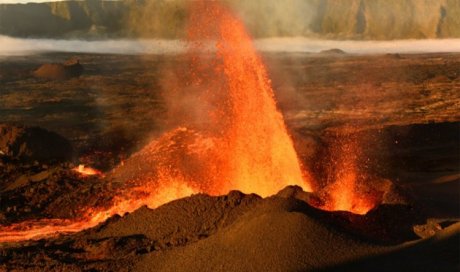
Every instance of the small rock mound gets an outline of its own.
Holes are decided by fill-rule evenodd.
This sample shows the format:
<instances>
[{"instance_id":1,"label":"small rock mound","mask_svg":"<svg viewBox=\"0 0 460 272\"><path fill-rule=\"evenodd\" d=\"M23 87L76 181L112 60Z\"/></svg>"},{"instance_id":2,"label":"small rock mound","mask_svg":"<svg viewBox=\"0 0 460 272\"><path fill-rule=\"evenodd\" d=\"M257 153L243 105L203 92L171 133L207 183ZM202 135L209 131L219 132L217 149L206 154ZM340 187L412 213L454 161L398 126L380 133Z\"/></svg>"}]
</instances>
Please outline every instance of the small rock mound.
<instances>
[{"instance_id":1,"label":"small rock mound","mask_svg":"<svg viewBox=\"0 0 460 272\"><path fill-rule=\"evenodd\" d=\"M36 127L12 126L4 124L0 124L0 155L23 160L52 161L66 161L71 159L73 151L71 143L66 139L56 133L48 131L44 129Z\"/></svg>"},{"instance_id":2,"label":"small rock mound","mask_svg":"<svg viewBox=\"0 0 460 272\"><path fill-rule=\"evenodd\" d=\"M70 59L63 63L64 64L58 63L48 63L44 64L34 71L33 75L38 78L52 80L62 80L81 76L83 72L83 66L80 64L78 59Z\"/></svg>"},{"instance_id":3,"label":"small rock mound","mask_svg":"<svg viewBox=\"0 0 460 272\"><path fill-rule=\"evenodd\" d=\"M345 55L346 53L346 52L342 50L337 48L333 48L333 49L324 50L320 51L320 54L331 55Z\"/></svg>"}]
</instances>

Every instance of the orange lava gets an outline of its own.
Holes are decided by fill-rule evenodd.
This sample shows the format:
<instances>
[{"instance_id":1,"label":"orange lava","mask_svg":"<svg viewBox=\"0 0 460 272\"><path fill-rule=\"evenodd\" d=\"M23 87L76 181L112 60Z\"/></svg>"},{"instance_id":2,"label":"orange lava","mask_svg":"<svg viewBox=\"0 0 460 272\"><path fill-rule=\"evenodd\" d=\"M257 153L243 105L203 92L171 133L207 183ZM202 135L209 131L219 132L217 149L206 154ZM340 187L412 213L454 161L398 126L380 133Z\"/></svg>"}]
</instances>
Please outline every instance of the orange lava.
<instances>
[{"instance_id":1,"label":"orange lava","mask_svg":"<svg viewBox=\"0 0 460 272\"><path fill-rule=\"evenodd\" d=\"M79 166L72 169L74 171L82 175L83 176L91 176L95 175L100 176L104 176L104 174L100 171L96 169L89 167L86 166L82 164L79 165Z\"/></svg>"},{"instance_id":2,"label":"orange lava","mask_svg":"<svg viewBox=\"0 0 460 272\"><path fill-rule=\"evenodd\" d=\"M288 185L300 185L307 191L312 191L311 181L307 171L303 171L299 160L293 146L293 142L287 132L282 115L277 108L272 88L264 64L254 48L251 37L247 33L243 24L226 8L215 2L202 1L195 4L192 10L192 24L189 29L190 40L211 40L217 38L216 43L217 50L214 62L208 67L200 62L198 72L202 72L191 82L205 91L205 95L211 96L211 103L218 106L209 113L209 126L218 130L206 131L212 135L216 147L214 159L202 162L207 165L206 169L212 170L208 178L212 177L215 181L213 185L219 194L226 193L230 190L237 189L247 193L256 193L262 196L273 194ZM220 80L215 84L209 84L211 77Z\"/></svg>"},{"instance_id":3,"label":"orange lava","mask_svg":"<svg viewBox=\"0 0 460 272\"><path fill-rule=\"evenodd\" d=\"M358 165L358 159L362 156L358 140L353 134L349 132L347 127L338 138L339 139L332 148L326 171L328 172L328 184L318 192L319 197L322 198L322 204L316 206L321 209L329 211L347 211L352 213L364 215L379 203L383 192L375 191L369 183L368 176L364 174Z\"/></svg>"},{"instance_id":4,"label":"orange lava","mask_svg":"<svg viewBox=\"0 0 460 272\"><path fill-rule=\"evenodd\" d=\"M35 239L39 239L54 236L58 234L67 234L81 231L98 225L115 215L123 215L134 211L148 202L150 208L154 208L160 205L196 192L181 183L173 182L164 187L156 188L156 194L145 195L143 189L137 188L131 188L131 199L115 197L112 204L108 208L100 207L93 208L89 207L85 210L81 211L82 217L74 219L48 219L30 220L8 226L0 227L0 242L14 242ZM145 196L140 198L138 194Z\"/></svg>"},{"instance_id":5,"label":"orange lava","mask_svg":"<svg viewBox=\"0 0 460 272\"><path fill-rule=\"evenodd\" d=\"M377 204L382 194L372 192L363 184L366 180L357 163L360 153L358 141L346 133L333 149L329 164L326 186L318 190L307 168L300 163L282 116L276 105L274 94L266 69L241 21L219 1L190 1L190 19L188 30L190 67L182 79L183 83L179 91L180 98L192 94L200 104L195 106L187 119L180 126L165 133L123 162L106 176L125 185L124 189L120 190L110 203L103 207L87 207L81 211L82 217L75 219L46 219L31 221L0 227L0 243L47 237L61 233L72 233L93 227L115 215L123 215L144 205L153 208L167 202L199 192L215 195L225 194L232 190L239 190L245 193L255 193L265 197L276 193L288 185L298 185L310 193L316 188L315 194L320 200L318 204L311 204L321 209L331 211L347 211L358 214L365 214ZM81 165L73 170L84 175L105 175L97 170ZM210 44L216 45L209 52L203 53Z\"/></svg>"},{"instance_id":6,"label":"orange lava","mask_svg":"<svg viewBox=\"0 0 460 272\"><path fill-rule=\"evenodd\" d=\"M82 217L74 220L48 219L29 221L0 228L0 242L42 238L59 233L72 233L95 226L116 214L121 215L134 210L144 205L155 207L172 200L199 192L204 192L212 195L225 194L232 190L240 190L247 193L256 193L262 196L271 195L288 185L300 185L307 191L312 191L312 181L308 172L302 168L284 123L282 114L278 111L266 69L241 21L217 1L191 1L189 34L191 65L186 87L200 90L197 95L208 109L199 121L185 123L191 128L180 127L167 133L147 146L108 174L126 184L125 190L118 194L110 207L88 207ZM96 170L82 166L74 170L84 175L101 174ZM209 41L214 42L216 48L204 56L202 54Z\"/></svg>"}]
</instances>

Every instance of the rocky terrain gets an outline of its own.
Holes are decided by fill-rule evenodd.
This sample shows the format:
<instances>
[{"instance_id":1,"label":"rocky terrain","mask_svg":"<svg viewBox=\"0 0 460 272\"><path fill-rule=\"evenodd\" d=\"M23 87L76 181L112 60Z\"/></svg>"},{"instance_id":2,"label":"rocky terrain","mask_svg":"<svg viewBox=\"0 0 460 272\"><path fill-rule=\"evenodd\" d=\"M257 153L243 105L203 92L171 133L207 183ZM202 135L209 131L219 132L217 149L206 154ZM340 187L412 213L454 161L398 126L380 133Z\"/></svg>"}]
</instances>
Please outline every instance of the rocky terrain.
<instances>
[{"instance_id":1,"label":"rocky terrain","mask_svg":"<svg viewBox=\"0 0 460 272\"><path fill-rule=\"evenodd\" d=\"M266 0L251 1L237 0L226 0L228 4L239 13L252 34L256 37L307 37L329 39L353 39L376 40L436 38L460 38L460 6L457 0L357 0L344 1L324 0L290 0L286 1ZM93 39L116 38L182 38L187 15L185 0L166 1L162 0L148 1L138 1L126 0L120 1L84 0L82 1L65 1L45 3L13 4L0 4L0 35L20 37L57 38L88 38Z\"/></svg>"},{"instance_id":2,"label":"rocky terrain","mask_svg":"<svg viewBox=\"0 0 460 272\"><path fill-rule=\"evenodd\" d=\"M369 225L381 227L389 221L400 235L407 231L407 222L416 223L413 219L406 222L400 219L408 213L397 213L402 207L395 206L381 207L366 216L358 216L346 213L327 213L312 208L301 200L307 194L299 188L291 187L284 190L277 195L264 199L254 195L247 195L234 191L225 196L213 197L198 195L174 201L153 210L142 208L121 218L117 217L93 229L76 234L52 239L3 245L0 249L1 268L8 270L39 271L176 271L180 270L197 271L281 271L349 269L355 271L365 271L371 267L381 271L397 269L435 269L441 271L453 271L458 265L458 240L460 225L447 222L434 232L430 238L406 244L385 243L364 239L362 235ZM361 236L349 230L360 228ZM426 253L424 260L419 261L421 253ZM389 257L393 261L385 262ZM391 220L392 215L398 218Z\"/></svg>"},{"instance_id":3,"label":"rocky terrain","mask_svg":"<svg viewBox=\"0 0 460 272\"><path fill-rule=\"evenodd\" d=\"M356 132L363 155L361 161L369 174L391 180L393 187L385 202L364 215L321 211L308 204L315 197L298 187L288 187L268 198L234 191L222 196L195 195L168 203L155 209L143 207L122 217L116 216L93 228L77 233L38 240L0 244L0 271L248 271L370 271L420 270L455 271L459 266L459 208L460 114L460 54L397 54L368 56L350 55L336 49L316 54L265 54L265 58L278 103L284 115L300 158L319 175L328 150L340 141L340 134L333 133L347 124L359 128ZM35 55L0 58L0 197L0 226L6 226L26 220L51 219L79 219L82 215L82 207L102 207L111 204L121 185L109 175L83 176L73 170L80 164L90 165L107 173L173 124L164 120L175 120L167 108L172 98L168 88L179 78L184 56L149 55L144 56L45 53ZM79 77L37 78L34 74L45 63L63 63L71 57L77 57L83 69Z\"/></svg>"}]
</instances>

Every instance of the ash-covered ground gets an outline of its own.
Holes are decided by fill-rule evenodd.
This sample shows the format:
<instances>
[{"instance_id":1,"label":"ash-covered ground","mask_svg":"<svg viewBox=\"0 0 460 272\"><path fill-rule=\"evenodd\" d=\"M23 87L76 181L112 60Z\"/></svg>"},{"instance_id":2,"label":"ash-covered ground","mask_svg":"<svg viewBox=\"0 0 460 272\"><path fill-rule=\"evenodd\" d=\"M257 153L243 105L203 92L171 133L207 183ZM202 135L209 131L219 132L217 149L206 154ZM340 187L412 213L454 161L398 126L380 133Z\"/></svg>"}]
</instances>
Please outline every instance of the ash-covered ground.
<instances>
[{"instance_id":1,"label":"ash-covered ground","mask_svg":"<svg viewBox=\"0 0 460 272\"><path fill-rule=\"evenodd\" d=\"M460 198L460 54L351 55L335 50L319 54L268 54L264 56L272 81L279 107L282 111L300 157L320 177L326 151L338 140L330 135L344 126L355 126L363 154L362 162L369 173L392 181L396 192L392 203L380 206L363 216L342 212L323 212L310 207L304 200L311 196L297 188L287 188L276 196L263 199L257 196L233 192L221 197L198 195L172 202L153 210L144 207L121 218L116 217L97 227L80 233L35 241L0 244L0 270L61 271L306 271L310 270L381 271L410 270L455 271L459 268ZM80 163L108 171L174 124L174 111L169 110L168 86L181 78L176 67L187 69L182 56L155 55L139 56L49 53L39 55L3 57L0 61L0 140L0 225L4 226L28 220L44 218L77 218L83 207L109 205L120 184L100 176L83 177L71 170ZM63 63L70 58L77 58L83 69L82 73L62 65L47 67L50 77L42 78L33 73L45 63Z\"/></svg>"}]
</instances>

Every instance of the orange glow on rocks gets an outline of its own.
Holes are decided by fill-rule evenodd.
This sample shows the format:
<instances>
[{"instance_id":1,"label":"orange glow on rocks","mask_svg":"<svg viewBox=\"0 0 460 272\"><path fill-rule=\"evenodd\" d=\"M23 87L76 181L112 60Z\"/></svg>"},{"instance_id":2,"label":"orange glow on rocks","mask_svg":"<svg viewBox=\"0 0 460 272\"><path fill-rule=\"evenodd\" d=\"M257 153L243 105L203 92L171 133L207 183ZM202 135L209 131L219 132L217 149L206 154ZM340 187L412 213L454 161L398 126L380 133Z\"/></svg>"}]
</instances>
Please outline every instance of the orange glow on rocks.
<instances>
[{"instance_id":1,"label":"orange glow on rocks","mask_svg":"<svg viewBox=\"0 0 460 272\"><path fill-rule=\"evenodd\" d=\"M184 82L184 92L189 92L190 88L198 90L197 97L207 108L200 120L186 121L183 126L166 133L146 146L112 171L107 177L125 183L125 188L119 192L108 207L92 207L83 209L81 218L73 220L49 219L24 222L0 229L0 242L15 241L45 237L59 233L70 233L93 227L114 215L122 215L145 205L152 208L175 199L202 192L212 195L225 194L232 190L240 190L246 193L256 193L262 196L267 196L276 193L287 185L298 185L307 191L312 191L312 181L308 172L301 165L285 126L282 114L278 111L266 69L242 23L226 8L217 1L192 1L190 9L189 37L190 49L190 68ZM75 170L84 175L98 174L83 166ZM210 43L215 44L215 48L204 54Z\"/></svg>"},{"instance_id":2,"label":"orange glow on rocks","mask_svg":"<svg viewBox=\"0 0 460 272\"><path fill-rule=\"evenodd\" d=\"M320 209L331 211L347 211L358 214L365 214L381 201L382 193L369 189L368 178L360 170L358 163L360 151L357 139L346 133L334 146L326 168L328 173L325 184L322 188L314 182L309 170L300 163L282 116L276 105L274 94L266 69L241 21L217 1L191 1L188 34L190 64L177 91L180 97L191 93L199 104L194 107L199 114L190 114L195 118L185 118L177 128L173 129L154 140L110 172L104 174L95 169L81 165L73 170L84 176L95 175L124 184L122 188L109 193L115 195L110 202L96 207L85 207L79 210L80 217L73 219L46 219L27 221L0 228L0 242L10 242L47 237L62 233L72 233L93 227L115 215L123 215L145 205L154 208L167 202L201 192L213 195L225 194L232 190L239 190L245 193L255 193L265 197L276 193L288 185L298 185L310 193L316 188L310 204Z\"/></svg>"},{"instance_id":3,"label":"orange glow on rocks","mask_svg":"<svg viewBox=\"0 0 460 272\"><path fill-rule=\"evenodd\" d=\"M96 169L80 164L79 166L72 169L74 171L82 175L83 176L93 176L95 175L100 176L104 176L104 174L100 171Z\"/></svg>"},{"instance_id":4,"label":"orange glow on rocks","mask_svg":"<svg viewBox=\"0 0 460 272\"><path fill-rule=\"evenodd\" d=\"M337 133L336 140L330 149L330 155L327 160L326 172L327 172L326 184L317 194L321 200L319 204L311 203L321 209L331 211L347 211L352 213L364 215L380 203L384 192L377 189L380 185L381 179L372 181L368 175L363 172L363 167L359 165L359 160L362 156L358 138L351 128L345 128Z\"/></svg>"},{"instance_id":5,"label":"orange glow on rocks","mask_svg":"<svg viewBox=\"0 0 460 272\"><path fill-rule=\"evenodd\" d=\"M89 228L94 227L115 215L122 216L127 213L132 212L148 202L150 207L153 208L165 203L179 198L185 195L190 195L194 193L191 189L177 182L173 182L166 187L162 188L157 188L155 195L151 194L146 195L144 189L132 188L130 194L133 198L127 199L115 197L112 203L106 207L97 207L93 208L89 207L81 211L82 217L74 219L46 219L32 220L6 226L0 228L0 242L14 242L35 239L39 239L53 236L57 234L67 234L81 231Z\"/></svg>"},{"instance_id":6,"label":"orange glow on rocks","mask_svg":"<svg viewBox=\"0 0 460 272\"><path fill-rule=\"evenodd\" d=\"M276 105L274 94L264 63L254 48L252 40L241 21L217 1L190 1L190 14L188 32L188 40L190 47L188 68L181 76L181 85L170 92L178 92L179 98L193 93L194 101L192 111L178 126L154 140L110 172L104 174L97 170L81 165L73 170L84 176L96 175L124 185L115 192L107 192L114 195L111 202L99 206L80 209L80 217L75 219L47 219L28 221L0 228L0 242L9 242L46 237L62 233L72 233L93 227L115 215L123 215L145 205L154 208L167 202L201 192L211 195L227 194L231 190L239 190L245 193L256 193L263 197L272 195L289 185L298 185L308 192L313 192L310 204L320 209L331 211L346 211L364 215L381 201L383 193L369 187L369 177L362 172L359 166L360 151L358 139L346 130L341 132L330 151L330 157L325 162L326 179L322 187L314 181L309 171L299 160L281 114Z\"/></svg>"}]
</instances>

